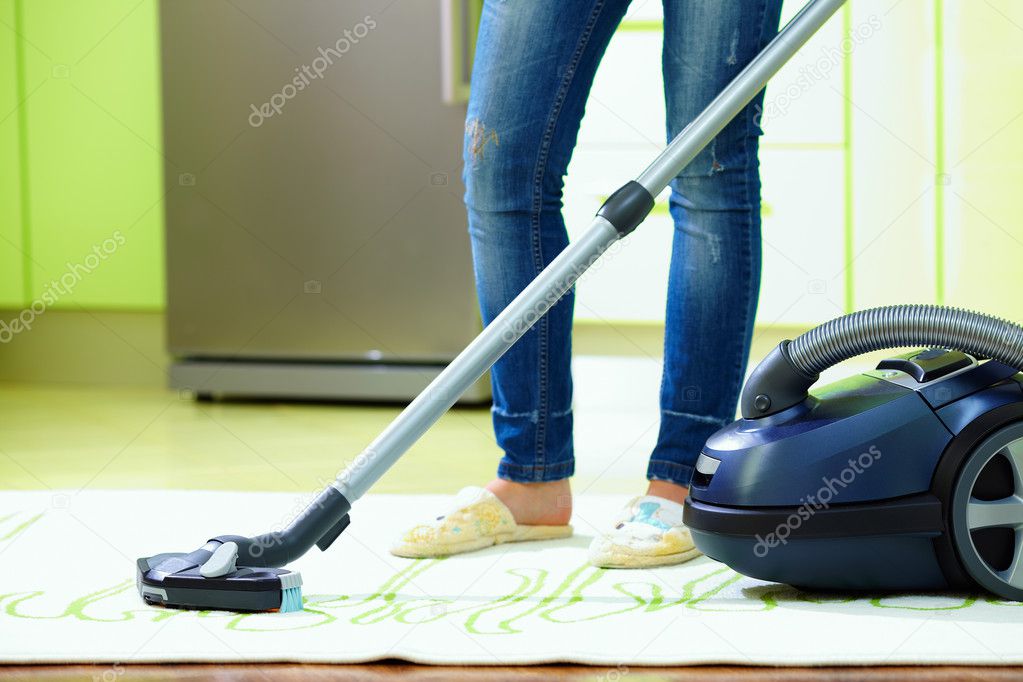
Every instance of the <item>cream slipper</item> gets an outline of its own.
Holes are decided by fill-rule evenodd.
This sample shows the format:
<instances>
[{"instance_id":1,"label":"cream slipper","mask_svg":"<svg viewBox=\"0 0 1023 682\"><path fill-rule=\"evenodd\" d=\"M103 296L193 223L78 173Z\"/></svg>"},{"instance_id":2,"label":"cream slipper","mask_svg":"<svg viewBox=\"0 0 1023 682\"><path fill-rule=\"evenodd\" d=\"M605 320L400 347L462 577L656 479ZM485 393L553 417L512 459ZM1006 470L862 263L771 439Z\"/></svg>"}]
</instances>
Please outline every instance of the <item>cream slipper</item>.
<instances>
[{"instance_id":1,"label":"cream slipper","mask_svg":"<svg viewBox=\"0 0 1023 682\"><path fill-rule=\"evenodd\" d=\"M549 526L517 524L507 506L488 490L478 487L466 487L455 496L447 513L439 516L432 522L415 526L406 532L390 550L396 556L414 558L445 556L472 551L503 543L566 538L574 532L570 525Z\"/></svg>"},{"instance_id":2,"label":"cream slipper","mask_svg":"<svg viewBox=\"0 0 1023 682\"><path fill-rule=\"evenodd\" d=\"M683 505L663 498L652 496L641 496L630 501L621 513L613 530L593 539L589 552L589 560L592 565L605 568L636 568L668 565L682 563L700 555L693 542L689 531L682 523Z\"/></svg>"}]
</instances>

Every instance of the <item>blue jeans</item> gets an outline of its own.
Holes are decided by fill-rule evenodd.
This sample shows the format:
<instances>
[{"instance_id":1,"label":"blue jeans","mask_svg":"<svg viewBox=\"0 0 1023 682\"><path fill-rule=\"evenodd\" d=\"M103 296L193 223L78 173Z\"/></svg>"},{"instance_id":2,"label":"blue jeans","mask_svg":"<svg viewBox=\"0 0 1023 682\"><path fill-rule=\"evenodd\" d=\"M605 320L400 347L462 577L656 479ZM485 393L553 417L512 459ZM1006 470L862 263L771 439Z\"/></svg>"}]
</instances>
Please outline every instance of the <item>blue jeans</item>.
<instances>
[{"instance_id":1,"label":"blue jeans","mask_svg":"<svg viewBox=\"0 0 1023 682\"><path fill-rule=\"evenodd\" d=\"M569 242L561 213L563 184L596 68L630 0L565 0L537 2L484 1L466 125L464 180L477 288L484 324L492 320ZM649 463L648 478L688 485L696 459L707 436L732 420L747 361L759 289L761 252L757 109L762 93L672 183L670 210L675 226L669 276L659 438ZM568 294L493 367L493 420L498 444L504 451L497 476L520 483L568 478L574 471L571 359L572 295ZM663 68L669 139L681 131L777 32L781 0L664 0ZM622 82L619 96L629 97L630 83Z\"/></svg>"}]
</instances>

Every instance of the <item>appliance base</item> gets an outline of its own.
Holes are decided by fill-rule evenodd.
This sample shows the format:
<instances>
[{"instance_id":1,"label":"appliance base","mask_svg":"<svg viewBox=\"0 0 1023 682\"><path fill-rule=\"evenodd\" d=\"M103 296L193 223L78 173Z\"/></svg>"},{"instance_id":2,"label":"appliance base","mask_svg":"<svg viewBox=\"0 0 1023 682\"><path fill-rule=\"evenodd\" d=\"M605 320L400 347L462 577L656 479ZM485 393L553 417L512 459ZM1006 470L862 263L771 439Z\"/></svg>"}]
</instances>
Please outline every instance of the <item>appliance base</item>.
<instances>
[{"instance_id":1,"label":"appliance base","mask_svg":"<svg viewBox=\"0 0 1023 682\"><path fill-rule=\"evenodd\" d=\"M170 363L169 384L172 389L191 392L199 399L243 398L388 402L410 402L445 368L440 364L408 364L278 361L235 361L219 359L180 359ZM479 380L457 401L462 405L478 405L487 403L492 399L488 374Z\"/></svg>"}]
</instances>

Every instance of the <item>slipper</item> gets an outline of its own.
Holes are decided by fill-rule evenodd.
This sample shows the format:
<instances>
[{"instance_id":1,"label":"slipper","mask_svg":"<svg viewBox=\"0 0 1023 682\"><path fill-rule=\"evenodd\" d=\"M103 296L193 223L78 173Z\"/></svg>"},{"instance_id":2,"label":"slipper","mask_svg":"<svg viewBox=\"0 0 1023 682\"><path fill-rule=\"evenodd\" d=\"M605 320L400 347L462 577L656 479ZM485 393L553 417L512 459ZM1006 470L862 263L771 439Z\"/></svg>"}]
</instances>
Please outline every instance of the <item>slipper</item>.
<instances>
[{"instance_id":1,"label":"slipper","mask_svg":"<svg viewBox=\"0 0 1023 682\"><path fill-rule=\"evenodd\" d=\"M573 533L572 525L519 525L506 505L490 491L479 487L468 487L461 490L454 498L448 512L438 516L433 522L418 525L408 530L390 550L396 556L411 558L447 556L481 549L502 543L569 538Z\"/></svg>"},{"instance_id":2,"label":"slipper","mask_svg":"<svg viewBox=\"0 0 1023 682\"><path fill-rule=\"evenodd\" d=\"M652 496L641 496L630 501L621 513L613 529L592 541L589 552L589 560L592 565L604 568L640 568L678 564L702 555L694 545L689 531L682 523L683 505L663 498Z\"/></svg>"}]
</instances>

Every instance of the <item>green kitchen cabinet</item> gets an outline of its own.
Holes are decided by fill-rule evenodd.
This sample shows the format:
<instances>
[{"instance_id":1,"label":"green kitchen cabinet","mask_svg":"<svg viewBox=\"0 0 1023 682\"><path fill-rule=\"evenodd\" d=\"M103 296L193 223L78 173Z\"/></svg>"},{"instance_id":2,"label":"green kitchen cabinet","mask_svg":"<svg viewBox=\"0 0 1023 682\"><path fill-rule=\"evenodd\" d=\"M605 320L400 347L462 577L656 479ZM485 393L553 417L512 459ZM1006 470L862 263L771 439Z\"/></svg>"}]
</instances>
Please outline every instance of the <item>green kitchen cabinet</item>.
<instances>
[{"instance_id":1,"label":"green kitchen cabinet","mask_svg":"<svg viewBox=\"0 0 1023 682\"><path fill-rule=\"evenodd\" d=\"M31 247L30 298L40 297L60 282L55 308L155 309L163 306L163 200L156 0L91 0L77 3L64 0L21 0L24 88L29 94L26 104L27 194Z\"/></svg>"},{"instance_id":2,"label":"green kitchen cabinet","mask_svg":"<svg viewBox=\"0 0 1023 682\"><path fill-rule=\"evenodd\" d=\"M14 27L16 23L14 0L0 0L0 308L18 308L24 304L24 246L22 242L22 224L19 173L20 157L19 124L21 116L18 106L18 68Z\"/></svg>"}]
</instances>

